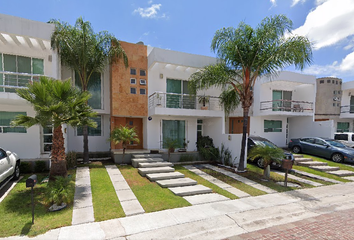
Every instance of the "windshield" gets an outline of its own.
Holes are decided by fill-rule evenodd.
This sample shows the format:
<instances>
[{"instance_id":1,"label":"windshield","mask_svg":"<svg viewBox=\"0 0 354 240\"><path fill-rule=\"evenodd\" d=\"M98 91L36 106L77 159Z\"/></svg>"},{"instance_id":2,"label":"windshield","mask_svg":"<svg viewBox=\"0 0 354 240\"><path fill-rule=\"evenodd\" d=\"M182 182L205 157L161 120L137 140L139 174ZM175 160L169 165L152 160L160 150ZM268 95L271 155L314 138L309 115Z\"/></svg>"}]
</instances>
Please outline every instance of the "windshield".
<instances>
[{"instance_id":1,"label":"windshield","mask_svg":"<svg viewBox=\"0 0 354 240\"><path fill-rule=\"evenodd\" d=\"M331 140L326 140L326 142L333 146L341 148L345 148L347 147L343 144L337 141Z\"/></svg>"},{"instance_id":2,"label":"windshield","mask_svg":"<svg viewBox=\"0 0 354 240\"><path fill-rule=\"evenodd\" d=\"M263 140L254 140L255 144L261 146L265 146L263 147L268 146L274 148L278 148L276 145L269 141Z\"/></svg>"}]
</instances>

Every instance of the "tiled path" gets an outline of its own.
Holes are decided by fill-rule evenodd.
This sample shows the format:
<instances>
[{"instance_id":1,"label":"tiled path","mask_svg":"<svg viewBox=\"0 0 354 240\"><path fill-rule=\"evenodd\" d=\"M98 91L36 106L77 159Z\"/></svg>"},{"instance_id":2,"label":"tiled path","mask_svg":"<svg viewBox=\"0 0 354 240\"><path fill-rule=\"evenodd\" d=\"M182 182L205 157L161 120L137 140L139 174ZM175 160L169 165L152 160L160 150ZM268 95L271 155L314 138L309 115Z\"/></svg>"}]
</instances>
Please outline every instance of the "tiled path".
<instances>
[{"instance_id":1,"label":"tiled path","mask_svg":"<svg viewBox=\"0 0 354 240\"><path fill-rule=\"evenodd\" d=\"M90 176L89 167L79 167L76 171L75 192L73 209L72 224L73 225L85 223L94 222L94 214L92 200L92 194L91 189Z\"/></svg>"},{"instance_id":2,"label":"tiled path","mask_svg":"<svg viewBox=\"0 0 354 240\"><path fill-rule=\"evenodd\" d=\"M132 191L116 165L107 165L105 166L115 190L118 198L127 217L128 216L144 213L145 212L143 208Z\"/></svg>"},{"instance_id":3,"label":"tiled path","mask_svg":"<svg viewBox=\"0 0 354 240\"><path fill-rule=\"evenodd\" d=\"M255 182L239 175L223 169L207 164L202 164L204 165L200 165L200 166L208 168L221 173L232 178L236 180L244 183L267 193L274 193L278 192L272 189Z\"/></svg>"},{"instance_id":4,"label":"tiled path","mask_svg":"<svg viewBox=\"0 0 354 240\"><path fill-rule=\"evenodd\" d=\"M336 184L340 184L343 183L343 182L328 178L317 175L302 171L293 169L293 171L302 175L317 179L323 180L324 181L331 182Z\"/></svg>"},{"instance_id":5,"label":"tiled path","mask_svg":"<svg viewBox=\"0 0 354 240\"><path fill-rule=\"evenodd\" d=\"M250 196L249 194L238 189L217 179L202 171L195 167L190 165L185 165L187 166L183 166L183 167L196 174L200 176L206 180L227 191L240 198L244 197L248 197Z\"/></svg>"},{"instance_id":6,"label":"tiled path","mask_svg":"<svg viewBox=\"0 0 354 240\"><path fill-rule=\"evenodd\" d=\"M317 186L322 186L323 184L309 180L295 176L291 174L288 174L288 179L291 179L296 180L300 182L308 184L314 186L319 187ZM271 171L284 177L285 177L285 172L275 171Z\"/></svg>"}]
</instances>

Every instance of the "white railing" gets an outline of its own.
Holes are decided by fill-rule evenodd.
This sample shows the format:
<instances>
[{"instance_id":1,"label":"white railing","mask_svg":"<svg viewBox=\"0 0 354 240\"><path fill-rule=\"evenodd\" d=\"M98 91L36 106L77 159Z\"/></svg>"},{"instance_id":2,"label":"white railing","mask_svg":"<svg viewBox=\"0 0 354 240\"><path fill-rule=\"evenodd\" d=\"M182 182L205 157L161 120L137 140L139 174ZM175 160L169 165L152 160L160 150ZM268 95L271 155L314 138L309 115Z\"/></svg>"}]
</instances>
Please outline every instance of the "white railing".
<instances>
[{"instance_id":1,"label":"white railing","mask_svg":"<svg viewBox=\"0 0 354 240\"><path fill-rule=\"evenodd\" d=\"M26 87L26 85L33 82L34 81L39 81L39 79L41 75L37 74L16 73L6 72L0 72L0 92L16 92L16 89Z\"/></svg>"},{"instance_id":2,"label":"white railing","mask_svg":"<svg viewBox=\"0 0 354 240\"><path fill-rule=\"evenodd\" d=\"M149 108L159 107L166 108L189 109L195 109L212 110L221 111L222 109L219 102L219 98L214 96L194 96L187 94L166 93L160 92L155 92L149 96ZM204 105L203 102L203 98L205 98Z\"/></svg>"},{"instance_id":3,"label":"white railing","mask_svg":"<svg viewBox=\"0 0 354 240\"><path fill-rule=\"evenodd\" d=\"M264 101L260 103L260 110L263 111L277 111L296 112L313 112L313 102L300 101L288 100L274 100L272 101Z\"/></svg>"}]
</instances>

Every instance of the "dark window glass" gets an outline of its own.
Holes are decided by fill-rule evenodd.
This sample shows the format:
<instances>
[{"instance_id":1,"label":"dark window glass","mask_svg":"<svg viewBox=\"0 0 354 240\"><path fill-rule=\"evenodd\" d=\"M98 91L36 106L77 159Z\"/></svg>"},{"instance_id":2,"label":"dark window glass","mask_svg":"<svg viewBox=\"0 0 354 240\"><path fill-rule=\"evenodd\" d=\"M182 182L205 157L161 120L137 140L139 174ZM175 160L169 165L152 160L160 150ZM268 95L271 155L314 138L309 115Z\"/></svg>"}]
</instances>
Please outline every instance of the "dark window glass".
<instances>
[{"instance_id":1,"label":"dark window glass","mask_svg":"<svg viewBox=\"0 0 354 240\"><path fill-rule=\"evenodd\" d=\"M136 88L130 88L130 93L132 94L136 94Z\"/></svg>"},{"instance_id":2,"label":"dark window glass","mask_svg":"<svg viewBox=\"0 0 354 240\"><path fill-rule=\"evenodd\" d=\"M136 75L136 69L135 68L131 68L130 71L131 76L132 75Z\"/></svg>"},{"instance_id":3,"label":"dark window glass","mask_svg":"<svg viewBox=\"0 0 354 240\"><path fill-rule=\"evenodd\" d=\"M140 76L146 76L146 70L140 70Z\"/></svg>"}]
</instances>

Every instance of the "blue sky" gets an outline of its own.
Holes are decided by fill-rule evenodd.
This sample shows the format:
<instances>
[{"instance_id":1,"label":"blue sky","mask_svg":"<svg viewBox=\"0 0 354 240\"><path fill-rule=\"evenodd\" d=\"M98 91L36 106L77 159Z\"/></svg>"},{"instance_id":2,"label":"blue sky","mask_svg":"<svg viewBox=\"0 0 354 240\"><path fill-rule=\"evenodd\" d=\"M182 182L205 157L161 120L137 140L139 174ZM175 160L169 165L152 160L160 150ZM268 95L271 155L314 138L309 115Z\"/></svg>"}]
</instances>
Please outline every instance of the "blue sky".
<instances>
[{"instance_id":1,"label":"blue sky","mask_svg":"<svg viewBox=\"0 0 354 240\"><path fill-rule=\"evenodd\" d=\"M345 81L354 81L354 0L221 0L217 1L205 0L104 0L97 1L91 0L82 1L74 0L38 0L34 1L20 0L16 1L0 0L0 13L7 14L38 21L46 22L51 19L57 19L74 24L76 19L81 16L86 20L91 22L95 32L106 30L114 35L120 40L134 43L141 41L150 46L196 54L211 56L216 56L210 49L210 43L216 31L223 27L237 27L241 20L254 27L265 17L278 14L284 14L293 21L294 33L307 36L313 42L313 64L302 72L318 77L333 76L341 78Z\"/></svg>"}]
</instances>

